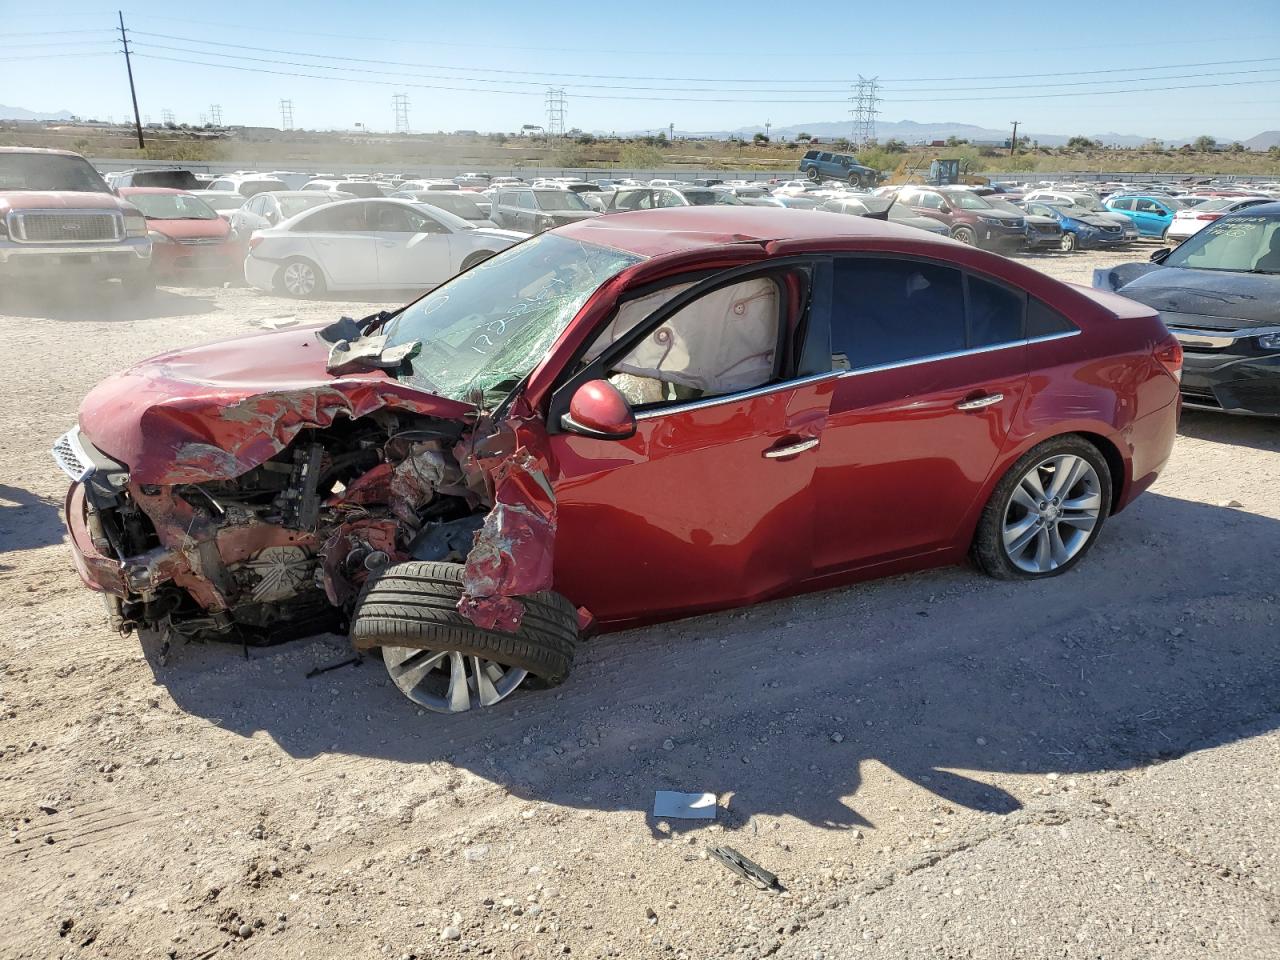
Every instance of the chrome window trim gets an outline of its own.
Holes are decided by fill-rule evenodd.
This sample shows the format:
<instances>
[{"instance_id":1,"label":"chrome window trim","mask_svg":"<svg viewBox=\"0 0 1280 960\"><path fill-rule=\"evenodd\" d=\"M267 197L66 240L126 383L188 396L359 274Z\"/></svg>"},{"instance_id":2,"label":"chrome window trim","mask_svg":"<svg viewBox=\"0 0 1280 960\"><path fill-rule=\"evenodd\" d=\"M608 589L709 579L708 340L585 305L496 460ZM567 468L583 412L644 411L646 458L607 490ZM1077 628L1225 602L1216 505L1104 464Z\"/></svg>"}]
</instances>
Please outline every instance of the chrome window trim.
<instances>
[{"instance_id":1,"label":"chrome window trim","mask_svg":"<svg viewBox=\"0 0 1280 960\"><path fill-rule=\"evenodd\" d=\"M1065 339L1080 335L1083 331L1076 329L1003 343L937 354L847 371L835 370L779 383L773 383L738 393L640 411L635 414L637 421L651 419L657 416L687 412L755 398L770 393L831 379L859 376L934 362L987 353Z\"/></svg>"}]
</instances>

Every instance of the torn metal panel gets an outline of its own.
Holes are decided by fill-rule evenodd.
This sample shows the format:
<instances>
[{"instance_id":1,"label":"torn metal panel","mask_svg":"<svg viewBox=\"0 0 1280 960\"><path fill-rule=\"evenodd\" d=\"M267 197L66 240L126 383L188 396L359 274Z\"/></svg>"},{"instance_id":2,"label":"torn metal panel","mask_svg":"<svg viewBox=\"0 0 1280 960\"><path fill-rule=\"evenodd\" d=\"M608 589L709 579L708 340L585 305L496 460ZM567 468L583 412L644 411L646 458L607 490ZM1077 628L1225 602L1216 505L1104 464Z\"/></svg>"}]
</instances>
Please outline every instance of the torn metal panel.
<instances>
[{"instance_id":1,"label":"torn metal panel","mask_svg":"<svg viewBox=\"0 0 1280 960\"><path fill-rule=\"evenodd\" d=\"M498 434L472 446L462 470L483 471L485 482L492 487L492 507L466 559L463 576L464 592L457 609L479 627L515 632L525 612L518 598L552 587L554 546L556 530L556 499L550 482L545 426L518 401L517 408L496 427Z\"/></svg>"},{"instance_id":2,"label":"torn metal panel","mask_svg":"<svg viewBox=\"0 0 1280 960\"><path fill-rule=\"evenodd\" d=\"M378 369L396 369L419 353L422 342L415 340L389 347L385 335L363 336L350 340L340 339L331 346L325 367L329 373L340 374L359 370Z\"/></svg>"}]
</instances>

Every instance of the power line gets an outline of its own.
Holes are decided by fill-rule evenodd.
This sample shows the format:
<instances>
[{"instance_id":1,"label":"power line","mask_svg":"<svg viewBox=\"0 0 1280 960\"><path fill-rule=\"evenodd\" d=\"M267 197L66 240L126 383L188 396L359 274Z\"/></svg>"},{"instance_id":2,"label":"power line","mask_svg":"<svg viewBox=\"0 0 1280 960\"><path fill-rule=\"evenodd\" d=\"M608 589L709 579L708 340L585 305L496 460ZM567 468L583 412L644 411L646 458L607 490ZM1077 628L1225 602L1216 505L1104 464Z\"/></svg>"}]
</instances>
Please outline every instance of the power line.
<instances>
[{"instance_id":1,"label":"power line","mask_svg":"<svg viewBox=\"0 0 1280 960\"><path fill-rule=\"evenodd\" d=\"M766 81L750 78L637 76L631 75L579 74L477 67L473 66L459 67L441 64L397 61L380 58L335 57L331 54L238 44L135 30L132 35L172 40L190 44L323 59L330 61L337 59L352 63L413 67L515 76L535 76L574 79L598 79L714 83L821 83L844 84L844 79L784 81L774 77ZM1081 76L1201 67L1280 62L1280 56L1231 60L1072 71L1072 76ZM881 83L949 82L970 80L1031 79L1062 76L1061 71L1047 73L946 77L888 78ZM211 51L183 50L207 56L229 56ZM183 49L164 47L157 44L148 45L160 49ZM538 86L546 85L544 81L529 81ZM316 64L292 64L307 67L321 66ZM474 82L473 78L457 77ZM1140 78L1156 80L1165 78Z\"/></svg>"},{"instance_id":2,"label":"power line","mask_svg":"<svg viewBox=\"0 0 1280 960\"><path fill-rule=\"evenodd\" d=\"M224 63L213 63L137 52L137 57L196 66L203 66L252 73L362 84L477 93L495 93L520 96L532 95L533 91L517 90L487 90L479 88L387 81L372 79L329 76L268 69ZM879 103L894 103L985 102L995 100L1018 100L1051 98L1068 96L1081 98L1105 95L1242 86L1277 83L1280 79L1261 80L1139 88L1122 90L1020 95L1008 97L979 97L905 99L899 98L879 98ZM654 96L630 96L575 94L578 99L655 102L778 104L844 104L848 99L815 99L699 98Z\"/></svg>"},{"instance_id":3,"label":"power line","mask_svg":"<svg viewBox=\"0 0 1280 960\"><path fill-rule=\"evenodd\" d=\"M416 37L379 37L294 29L290 27L290 34L353 41L387 42L428 46L534 51L539 53L556 52L595 54L619 54L633 56L640 54L654 54L666 56L730 56L740 60L745 54L741 49L721 52L707 49L681 50L668 47L647 50L637 48L617 49L506 45L478 42L427 40ZM1231 37L1213 38L1194 37L1185 39L1165 38L1148 41L1127 41L1116 43L1093 42L1077 45L1055 45L1054 50L1095 50L1106 47L1123 48L1155 46L1163 49L1175 44L1193 44L1199 46L1214 43L1240 44L1239 35ZM259 26L250 24L221 22L148 14L141 15L144 19L189 24L237 31L260 30ZM912 56L932 56L936 54L954 52L951 48L930 50L914 48L907 51L894 51L895 57ZM780 53L774 49L768 49L768 57L803 57L810 60L823 52L809 50L792 54ZM1253 36L1253 40L1270 40L1270 36Z\"/></svg>"},{"instance_id":4,"label":"power line","mask_svg":"<svg viewBox=\"0 0 1280 960\"><path fill-rule=\"evenodd\" d=\"M351 72L396 77L408 76L419 78L474 83L519 85L543 88L543 82L504 78L499 80L474 77L372 69L362 64L375 63L395 66L398 62L345 57L340 59L362 66L343 66L330 63L318 64L224 53L146 42L142 50L163 50L209 56L225 60L240 60L277 66L292 66L329 71ZM1118 83L1152 82L1179 79L1264 73L1280 68L1266 68L1208 74L1196 73L1156 77L1117 78L1109 80L1071 81L1042 84L1017 84L1009 86L971 87L914 88L902 91L906 93L970 91L995 91L1013 89L1072 87ZM808 94L841 93L843 89L799 89L765 88L749 89L682 87L657 87L599 84L573 84L573 88L609 90L702 93L741 93L755 95L763 93ZM297 54L303 56L319 56L311 54Z\"/></svg>"}]
</instances>

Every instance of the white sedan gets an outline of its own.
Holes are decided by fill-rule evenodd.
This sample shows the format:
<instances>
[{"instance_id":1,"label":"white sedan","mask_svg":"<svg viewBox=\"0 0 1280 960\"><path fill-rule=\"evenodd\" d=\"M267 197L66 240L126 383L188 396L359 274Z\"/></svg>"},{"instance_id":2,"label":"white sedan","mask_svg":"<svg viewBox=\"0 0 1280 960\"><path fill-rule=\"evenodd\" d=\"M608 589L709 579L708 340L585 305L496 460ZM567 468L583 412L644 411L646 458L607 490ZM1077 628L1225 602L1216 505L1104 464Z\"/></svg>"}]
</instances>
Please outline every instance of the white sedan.
<instances>
[{"instance_id":1,"label":"white sedan","mask_svg":"<svg viewBox=\"0 0 1280 960\"><path fill-rule=\"evenodd\" d=\"M1173 243L1180 243L1197 232L1209 223L1227 214L1234 213L1252 206L1272 202L1268 197L1231 197L1209 199L1189 208L1177 210L1164 238Z\"/></svg>"},{"instance_id":2,"label":"white sedan","mask_svg":"<svg viewBox=\"0 0 1280 960\"><path fill-rule=\"evenodd\" d=\"M527 238L522 232L476 227L445 211L412 201L392 199L359 199L324 204L251 236L245 264L245 280L256 288L298 297L320 297L327 291L385 289L431 289L460 272Z\"/></svg>"}]
</instances>

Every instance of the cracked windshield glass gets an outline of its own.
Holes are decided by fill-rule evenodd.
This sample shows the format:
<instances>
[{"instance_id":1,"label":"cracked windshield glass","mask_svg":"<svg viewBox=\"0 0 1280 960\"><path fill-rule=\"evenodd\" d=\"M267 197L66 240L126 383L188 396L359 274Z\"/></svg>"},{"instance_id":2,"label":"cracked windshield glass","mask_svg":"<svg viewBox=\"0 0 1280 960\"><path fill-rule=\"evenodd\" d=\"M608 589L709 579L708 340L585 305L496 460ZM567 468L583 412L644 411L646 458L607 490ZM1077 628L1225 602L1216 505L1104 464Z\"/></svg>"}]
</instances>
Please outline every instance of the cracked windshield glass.
<instances>
[{"instance_id":1,"label":"cracked windshield glass","mask_svg":"<svg viewBox=\"0 0 1280 960\"><path fill-rule=\"evenodd\" d=\"M418 340L422 345L405 380L450 399L465 400L479 392L508 391L537 364L585 302L600 285L642 257L545 233L509 249L463 274L409 306L388 329L388 347Z\"/></svg>"}]
</instances>

